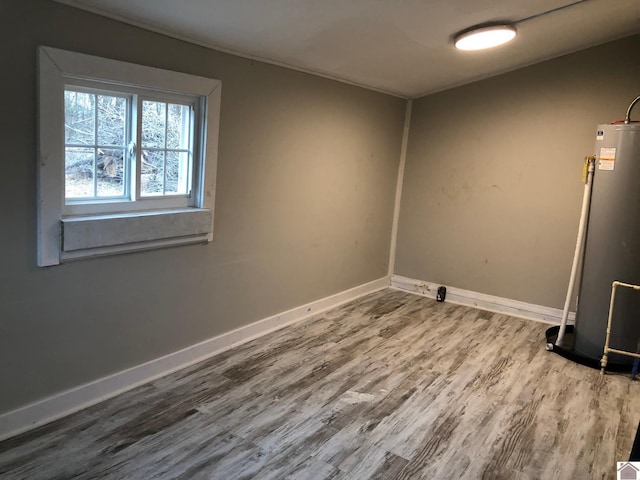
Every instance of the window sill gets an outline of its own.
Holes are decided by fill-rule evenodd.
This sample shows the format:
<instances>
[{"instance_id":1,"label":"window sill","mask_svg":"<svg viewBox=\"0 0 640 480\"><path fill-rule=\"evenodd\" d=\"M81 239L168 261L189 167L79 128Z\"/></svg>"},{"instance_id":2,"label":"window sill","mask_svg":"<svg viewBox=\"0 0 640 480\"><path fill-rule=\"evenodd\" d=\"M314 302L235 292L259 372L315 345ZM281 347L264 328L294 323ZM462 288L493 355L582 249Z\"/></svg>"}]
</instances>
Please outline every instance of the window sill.
<instances>
[{"instance_id":1,"label":"window sill","mask_svg":"<svg viewBox=\"0 0 640 480\"><path fill-rule=\"evenodd\" d=\"M211 209L195 208L185 209L75 217L66 217L61 220L62 238L61 261L66 260L142 250L170 246L211 241L212 227L212 213Z\"/></svg>"}]
</instances>

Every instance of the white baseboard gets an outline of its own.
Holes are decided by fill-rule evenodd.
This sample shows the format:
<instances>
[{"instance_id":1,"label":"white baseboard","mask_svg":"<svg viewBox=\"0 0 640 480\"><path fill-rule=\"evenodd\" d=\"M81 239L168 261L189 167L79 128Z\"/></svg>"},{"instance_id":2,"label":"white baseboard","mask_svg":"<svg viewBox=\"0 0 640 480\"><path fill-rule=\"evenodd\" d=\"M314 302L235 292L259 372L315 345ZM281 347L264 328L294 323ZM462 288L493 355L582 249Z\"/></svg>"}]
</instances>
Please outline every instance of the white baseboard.
<instances>
[{"instance_id":1,"label":"white baseboard","mask_svg":"<svg viewBox=\"0 0 640 480\"><path fill-rule=\"evenodd\" d=\"M255 322L154 360L73 388L9 412L0 414L0 441L45 424L100 402L143 384L206 359L231 348L305 319L363 296L389 287L389 277L384 277L379 279Z\"/></svg>"},{"instance_id":2,"label":"white baseboard","mask_svg":"<svg viewBox=\"0 0 640 480\"><path fill-rule=\"evenodd\" d=\"M472 307L525 319L533 320L555 325L560 324L562 316L562 310L495 296L447 286L446 302ZM391 288L407 291L435 299L437 288L441 285L396 275L392 275L391 280ZM569 312L569 324L575 320L575 313Z\"/></svg>"}]
</instances>

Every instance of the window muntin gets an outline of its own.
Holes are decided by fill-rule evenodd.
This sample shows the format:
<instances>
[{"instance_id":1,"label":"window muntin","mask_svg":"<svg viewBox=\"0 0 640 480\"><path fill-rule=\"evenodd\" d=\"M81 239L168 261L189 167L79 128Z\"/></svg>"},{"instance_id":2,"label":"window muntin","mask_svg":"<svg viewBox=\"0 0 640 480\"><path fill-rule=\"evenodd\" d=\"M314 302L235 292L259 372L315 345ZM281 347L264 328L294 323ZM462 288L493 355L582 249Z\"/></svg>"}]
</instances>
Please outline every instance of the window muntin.
<instances>
[{"instance_id":1,"label":"window muntin","mask_svg":"<svg viewBox=\"0 0 640 480\"><path fill-rule=\"evenodd\" d=\"M65 140L65 215L99 214L158 209L194 207L197 202L193 188L194 182L199 182L198 140L203 125L199 124L201 99L193 96L171 93L153 92L134 87L113 91L111 85L98 82L79 80L78 84L68 83L64 91Z\"/></svg>"},{"instance_id":2,"label":"window muntin","mask_svg":"<svg viewBox=\"0 0 640 480\"><path fill-rule=\"evenodd\" d=\"M65 141L65 198L68 203L76 201L89 202L104 199L126 199L130 196L129 179L130 162L127 147L130 142L131 97L111 92L90 90L68 87L64 91Z\"/></svg>"},{"instance_id":3,"label":"window muntin","mask_svg":"<svg viewBox=\"0 0 640 480\"><path fill-rule=\"evenodd\" d=\"M143 99L140 104L142 109L140 132L141 132L140 197L146 197L176 195L190 195L193 169L193 110L190 105L160 101L148 99Z\"/></svg>"}]
</instances>

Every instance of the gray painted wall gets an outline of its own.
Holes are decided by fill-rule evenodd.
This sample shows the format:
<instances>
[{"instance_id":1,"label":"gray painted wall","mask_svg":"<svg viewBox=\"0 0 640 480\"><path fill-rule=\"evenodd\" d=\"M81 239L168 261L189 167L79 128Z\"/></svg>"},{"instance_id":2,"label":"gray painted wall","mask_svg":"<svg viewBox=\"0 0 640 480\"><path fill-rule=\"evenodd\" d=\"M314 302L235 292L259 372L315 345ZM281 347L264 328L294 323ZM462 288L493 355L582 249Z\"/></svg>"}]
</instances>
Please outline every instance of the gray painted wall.
<instances>
[{"instance_id":1,"label":"gray painted wall","mask_svg":"<svg viewBox=\"0 0 640 480\"><path fill-rule=\"evenodd\" d=\"M393 206L405 104L403 100L297 72L228 55L159 35L48 1L26 0L0 3L0 55L3 65L2 173L0 177L0 386L0 413L57 392L161 356L254 321L382 277L387 273ZM221 79L223 84L214 243L81 261L44 269L36 268L36 48L40 44Z\"/></svg>"},{"instance_id":2,"label":"gray painted wall","mask_svg":"<svg viewBox=\"0 0 640 480\"><path fill-rule=\"evenodd\" d=\"M577 231L583 188L581 173L583 158L594 149L596 125L623 118L628 105L640 92L640 64L637 60L640 38L635 36L414 101L399 224L396 274L535 304L561 308L564 302ZM640 109L634 115L640 119Z\"/></svg>"}]
</instances>

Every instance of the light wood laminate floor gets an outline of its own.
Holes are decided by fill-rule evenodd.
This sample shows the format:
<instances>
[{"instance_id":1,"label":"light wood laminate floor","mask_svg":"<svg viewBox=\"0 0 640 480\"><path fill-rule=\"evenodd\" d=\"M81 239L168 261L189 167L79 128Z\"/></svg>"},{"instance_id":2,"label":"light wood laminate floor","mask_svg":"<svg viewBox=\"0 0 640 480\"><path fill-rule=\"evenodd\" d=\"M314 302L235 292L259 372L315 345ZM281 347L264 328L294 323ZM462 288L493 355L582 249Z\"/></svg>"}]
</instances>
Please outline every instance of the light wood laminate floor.
<instances>
[{"instance_id":1,"label":"light wood laminate floor","mask_svg":"<svg viewBox=\"0 0 640 480\"><path fill-rule=\"evenodd\" d=\"M0 479L22 479L278 479L537 479L541 480L615 478L615 460L627 460L640 415L640 384L620 375L604 375L545 351L544 333L547 325L423 298L396 290L384 290L254 341L41 428L0 443Z\"/></svg>"}]
</instances>

